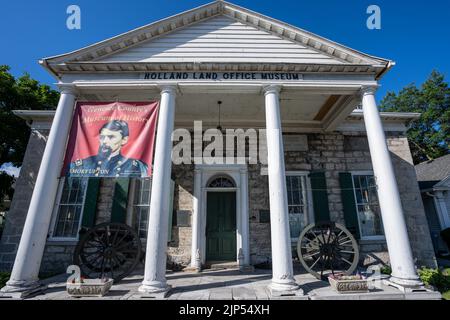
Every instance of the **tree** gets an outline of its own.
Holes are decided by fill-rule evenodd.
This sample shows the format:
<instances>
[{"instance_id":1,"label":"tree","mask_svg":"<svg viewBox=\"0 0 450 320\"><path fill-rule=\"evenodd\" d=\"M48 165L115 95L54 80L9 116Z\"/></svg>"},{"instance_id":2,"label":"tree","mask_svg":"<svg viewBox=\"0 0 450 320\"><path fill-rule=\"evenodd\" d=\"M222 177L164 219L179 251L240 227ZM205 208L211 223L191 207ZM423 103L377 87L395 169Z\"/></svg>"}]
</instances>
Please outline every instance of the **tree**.
<instances>
[{"instance_id":1,"label":"tree","mask_svg":"<svg viewBox=\"0 0 450 320\"><path fill-rule=\"evenodd\" d=\"M421 113L420 119L409 122L409 128L407 132L413 158L415 164L428 160L435 159L450 153L450 90L449 86L445 81L444 75L434 70L420 88L413 84L408 85L397 94L393 92L388 92L381 102L380 107L380 111L401 112L416 112Z\"/></svg>"},{"instance_id":2,"label":"tree","mask_svg":"<svg viewBox=\"0 0 450 320\"><path fill-rule=\"evenodd\" d=\"M10 162L15 166L21 166L30 133L30 129L23 120L13 114L12 110L36 110L55 109L59 98L59 93L48 86L41 84L26 74L16 79L10 72L10 68L5 65L0 65L0 128L1 132L0 137L0 166L4 163ZM1 182L0 199L12 191L6 186L14 181L14 180L3 175L0 178Z\"/></svg>"}]
</instances>

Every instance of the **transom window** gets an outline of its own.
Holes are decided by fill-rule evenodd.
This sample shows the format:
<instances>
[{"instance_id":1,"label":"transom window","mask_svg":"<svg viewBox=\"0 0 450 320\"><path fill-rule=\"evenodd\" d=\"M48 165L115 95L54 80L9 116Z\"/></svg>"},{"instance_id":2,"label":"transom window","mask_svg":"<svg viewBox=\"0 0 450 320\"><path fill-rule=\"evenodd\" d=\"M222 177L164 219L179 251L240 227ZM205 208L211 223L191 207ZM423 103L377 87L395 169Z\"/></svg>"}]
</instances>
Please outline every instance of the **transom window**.
<instances>
[{"instance_id":1,"label":"transom window","mask_svg":"<svg viewBox=\"0 0 450 320\"><path fill-rule=\"evenodd\" d=\"M87 178L73 177L68 177L64 179L60 200L58 206L58 212L54 229L52 233L52 237L57 238L77 238L80 225L85 198L88 179Z\"/></svg>"},{"instance_id":2,"label":"transom window","mask_svg":"<svg viewBox=\"0 0 450 320\"><path fill-rule=\"evenodd\" d=\"M145 239L147 236L147 232L149 216L150 206L150 200L152 180L150 179L137 179L133 181L135 182L134 191L134 197L132 207L132 216L135 217L134 222L134 227L137 231L140 238Z\"/></svg>"},{"instance_id":3,"label":"transom window","mask_svg":"<svg viewBox=\"0 0 450 320\"><path fill-rule=\"evenodd\" d=\"M288 201L288 210L289 216L290 234L291 240L295 241L299 236L304 227L306 226L308 218L308 213L307 188L306 173L298 173L286 176L287 195Z\"/></svg>"},{"instance_id":4,"label":"transom window","mask_svg":"<svg viewBox=\"0 0 450 320\"><path fill-rule=\"evenodd\" d=\"M229 178L225 176L221 176L213 179L208 185L209 188L230 188L235 187L235 185L233 181Z\"/></svg>"},{"instance_id":5,"label":"transom window","mask_svg":"<svg viewBox=\"0 0 450 320\"><path fill-rule=\"evenodd\" d=\"M355 196L355 200L357 208L357 213L360 232L362 238L382 238L384 234L382 224L381 214L377 194L375 179L372 174L353 174L353 180Z\"/></svg>"}]
</instances>

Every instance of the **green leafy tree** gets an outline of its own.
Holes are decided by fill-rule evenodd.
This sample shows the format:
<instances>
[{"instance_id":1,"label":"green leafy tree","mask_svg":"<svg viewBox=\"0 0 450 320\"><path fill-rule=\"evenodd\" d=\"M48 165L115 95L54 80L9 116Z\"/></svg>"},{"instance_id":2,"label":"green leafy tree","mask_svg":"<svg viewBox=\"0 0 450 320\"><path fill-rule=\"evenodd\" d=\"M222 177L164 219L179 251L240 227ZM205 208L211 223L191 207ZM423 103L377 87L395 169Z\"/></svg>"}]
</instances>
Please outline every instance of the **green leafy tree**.
<instances>
[{"instance_id":1,"label":"green leafy tree","mask_svg":"<svg viewBox=\"0 0 450 320\"><path fill-rule=\"evenodd\" d=\"M415 84L411 84L402 89L398 94L389 91L380 103L380 111L401 112L416 112L421 113L421 117L417 120L411 121L407 133L414 161L416 164L424 161L434 159L446 155L450 153L450 90L449 86L445 81L444 75L434 70L427 80L418 88Z\"/></svg>"},{"instance_id":2,"label":"green leafy tree","mask_svg":"<svg viewBox=\"0 0 450 320\"><path fill-rule=\"evenodd\" d=\"M27 74L17 78L10 74L10 68L5 65L0 65L0 162L0 166L4 163L10 162L15 166L20 167L22 163L30 132L29 128L23 120L13 114L12 110L36 110L53 109L56 107L59 97L59 93L48 86L44 85L33 79ZM11 189L7 186L15 180L4 174L0 176L1 191L0 189L0 200L6 195L11 195Z\"/></svg>"}]
</instances>

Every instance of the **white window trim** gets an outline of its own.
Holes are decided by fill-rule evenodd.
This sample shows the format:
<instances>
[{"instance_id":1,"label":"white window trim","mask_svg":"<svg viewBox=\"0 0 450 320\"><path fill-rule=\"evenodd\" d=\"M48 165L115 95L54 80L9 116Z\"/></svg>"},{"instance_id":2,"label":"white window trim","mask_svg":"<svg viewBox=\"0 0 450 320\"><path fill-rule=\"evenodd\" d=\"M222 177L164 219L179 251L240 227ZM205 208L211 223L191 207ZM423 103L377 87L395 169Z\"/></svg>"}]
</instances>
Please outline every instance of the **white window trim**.
<instances>
[{"instance_id":1,"label":"white window trim","mask_svg":"<svg viewBox=\"0 0 450 320\"><path fill-rule=\"evenodd\" d=\"M353 177L355 176L366 175L364 176L370 175L375 177L373 171L368 170L370 171L354 171L350 172L352 177L352 184L354 200L355 204L355 208L357 215L358 226L360 235L360 240L375 241L385 240L385 235L367 236L363 236L361 231L362 229L360 223L358 208L358 204L355 190L356 190Z\"/></svg>"},{"instance_id":2,"label":"white window trim","mask_svg":"<svg viewBox=\"0 0 450 320\"><path fill-rule=\"evenodd\" d=\"M133 220L138 217L134 217L133 211L134 207L135 206L134 201L136 190L136 185L138 181L139 178L134 178L130 180L129 192L128 195L127 212L126 223L132 228L134 228L135 221ZM151 180L150 189L150 193L149 197L151 197L151 191L153 186L153 182L151 177L146 178ZM144 245L146 242L146 238L140 238L141 243ZM139 230L134 230L138 233L139 233ZM149 209L150 211L150 206L151 202L149 205ZM148 229L148 224L147 226L147 231ZM148 221L149 223L149 219L148 217Z\"/></svg>"},{"instance_id":3,"label":"white window trim","mask_svg":"<svg viewBox=\"0 0 450 320\"><path fill-rule=\"evenodd\" d=\"M53 208L51 227L49 231L49 235L48 242L77 242L79 239L79 231L81 227L82 222L84 213L84 208L88 186L88 178L86 187L84 191L83 200L82 205L81 203L82 208L79 221L77 235L76 237L58 237L52 236L55 230L62 194L63 189L66 177L61 177L59 182L57 194Z\"/></svg>"},{"instance_id":4,"label":"white window trim","mask_svg":"<svg viewBox=\"0 0 450 320\"><path fill-rule=\"evenodd\" d=\"M286 177L291 176L303 176L305 177L306 189L306 211L305 217L306 221L305 222L305 226L314 222L315 222L314 211L312 197L312 191L310 179L309 174L311 173L308 171L286 171L285 175ZM298 239L298 237L294 237L296 238L291 238L291 243L297 243ZM286 186L286 191L287 189L287 184Z\"/></svg>"}]
</instances>

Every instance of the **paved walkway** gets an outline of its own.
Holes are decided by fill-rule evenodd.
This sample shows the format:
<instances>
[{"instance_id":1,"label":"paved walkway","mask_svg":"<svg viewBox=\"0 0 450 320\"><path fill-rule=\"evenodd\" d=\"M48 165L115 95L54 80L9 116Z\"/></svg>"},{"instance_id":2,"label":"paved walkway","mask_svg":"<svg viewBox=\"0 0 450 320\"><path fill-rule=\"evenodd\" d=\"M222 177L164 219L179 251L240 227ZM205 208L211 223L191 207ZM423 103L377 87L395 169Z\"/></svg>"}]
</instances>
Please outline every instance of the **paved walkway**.
<instances>
[{"instance_id":1,"label":"paved walkway","mask_svg":"<svg viewBox=\"0 0 450 320\"><path fill-rule=\"evenodd\" d=\"M237 270L205 270L201 273L167 272L167 281L173 288L165 299L172 300L253 300L284 299L292 300L296 299L327 300L368 300L393 299L397 300L410 299L440 299L440 293L426 292L404 293L395 288L383 285L379 288L373 290L369 293L357 294L337 294L332 290L327 282L321 281L306 273L299 272L294 276L301 286L306 296L302 297L284 297L278 298L270 297L267 287L271 279L271 270L256 270L254 272L242 273ZM85 300L99 299L112 300L126 300L149 299L137 290L143 279L143 272L140 270L118 283L112 286L111 290L102 298L87 297L79 298L70 297L65 290L65 281L69 275L64 274L44 281L48 284L48 289L44 292L27 299L52 300L70 300L74 299Z\"/></svg>"}]
</instances>

